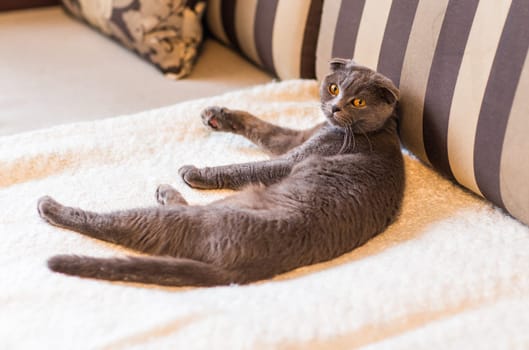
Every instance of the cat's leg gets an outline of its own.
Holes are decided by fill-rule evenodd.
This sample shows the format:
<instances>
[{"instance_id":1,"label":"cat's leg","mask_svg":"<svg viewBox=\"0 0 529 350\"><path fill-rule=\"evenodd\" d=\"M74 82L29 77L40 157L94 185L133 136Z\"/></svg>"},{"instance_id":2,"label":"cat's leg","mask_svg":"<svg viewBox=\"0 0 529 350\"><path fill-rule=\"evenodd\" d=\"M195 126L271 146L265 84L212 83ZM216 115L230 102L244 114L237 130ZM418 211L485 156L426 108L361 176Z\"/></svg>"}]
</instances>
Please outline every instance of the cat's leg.
<instances>
[{"instance_id":1,"label":"cat's leg","mask_svg":"<svg viewBox=\"0 0 529 350\"><path fill-rule=\"evenodd\" d=\"M304 142L320 128L321 124L307 130L295 130L274 125L258 118L249 113L242 111L232 110L222 107L213 106L205 109L201 115L204 124L214 130L236 133L245 137L266 151L274 155L281 155L298 146Z\"/></svg>"},{"instance_id":2,"label":"cat's leg","mask_svg":"<svg viewBox=\"0 0 529 350\"><path fill-rule=\"evenodd\" d=\"M146 253L188 258L200 260L201 256L199 251L202 247L200 243L202 231L195 229L200 226L190 212L194 208L186 206L176 206L168 208L152 208L136 209L106 213L97 213L65 206L46 196L38 200L38 210L40 217L50 224L55 226L72 230L90 237L120 245Z\"/></svg>"},{"instance_id":3,"label":"cat's leg","mask_svg":"<svg viewBox=\"0 0 529 350\"><path fill-rule=\"evenodd\" d=\"M250 163L236 164L214 167L197 168L191 165L184 166L179 169L179 173L187 184L193 188L204 189L240 189L250 184L259 184L270 185L289 175L293 166L293 162L288 160L280 159L272 159L272 160Z\"/></svg>"},{"instance_id":4,"label":"cat's leg","mask_svg":"<svg viewBox=\"0 0 529 350\"><path fill-rule=\"evenodd\" d=\"M158 185L155 195L156 201L160 204L164 206L187 205L187 202L180 193L180 192L175 189L171 186L166 184Z\"/></svg>"}]
</instances>

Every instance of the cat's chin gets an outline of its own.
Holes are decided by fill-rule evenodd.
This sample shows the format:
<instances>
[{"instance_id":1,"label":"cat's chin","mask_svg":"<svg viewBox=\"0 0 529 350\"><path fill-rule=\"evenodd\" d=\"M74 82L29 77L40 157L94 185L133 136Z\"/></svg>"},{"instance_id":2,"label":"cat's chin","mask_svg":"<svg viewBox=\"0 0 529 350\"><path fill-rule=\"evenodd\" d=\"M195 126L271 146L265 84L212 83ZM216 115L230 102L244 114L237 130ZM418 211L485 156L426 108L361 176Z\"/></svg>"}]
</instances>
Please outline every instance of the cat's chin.
<instances>
[{"instance_id":1,"label":"cat's chin","mask_svg":"<svg viewBox=\"0 0 529 350\"><path fill-rule=\"evenodd\" d=\"M332 117L327 117L328 122L329 121L332 126L336 127L345 131L347 130L351 130L352 132L356 134L360 133L364 133L367 131L362 129L362 123L358 122L350 124L345 124L335 119L331 116ZM372 130L370 130L366 132L370 132Z\"/></svg>"},{"instance_id":2,"label":"cat's chin","mask_svg":"<svg viewBox=\"0 0 529 350\"><path fill-rule=\"evenodd\" d=\"M336 127L343 130L348 130L346 129L352 130L353 133L358 134L363 134L373 132L378 130L382 128L384 124L380 125L370 125L362 121L358 121L350 125L346 125L337 120L333 116L329 116L326 114L326 118L332 126Z\"/></svg>"}]
</instances>

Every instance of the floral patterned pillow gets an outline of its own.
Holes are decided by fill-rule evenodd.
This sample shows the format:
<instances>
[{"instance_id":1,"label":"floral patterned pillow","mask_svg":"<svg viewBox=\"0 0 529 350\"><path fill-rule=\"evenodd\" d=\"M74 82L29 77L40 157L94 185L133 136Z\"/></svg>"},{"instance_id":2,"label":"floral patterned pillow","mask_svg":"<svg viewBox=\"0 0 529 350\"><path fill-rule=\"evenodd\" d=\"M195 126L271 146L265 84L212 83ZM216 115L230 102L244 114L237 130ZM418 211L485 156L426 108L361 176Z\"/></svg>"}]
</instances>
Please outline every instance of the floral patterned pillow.
<instances>
[{"instance_id":1,"label":"floral patterned pillow","mask_svg":"<svg viewBox=\"0 0 529 350\"><path fill-rule=\"evenodd\" d=\"M167 76L174 79L179 79L190 73L203 37L203 33L201 20L206 6L206 0L61 0L67 12L76 17L85 21L95 28L126 46L151 62Z\"/></svg>"}]
</instances>

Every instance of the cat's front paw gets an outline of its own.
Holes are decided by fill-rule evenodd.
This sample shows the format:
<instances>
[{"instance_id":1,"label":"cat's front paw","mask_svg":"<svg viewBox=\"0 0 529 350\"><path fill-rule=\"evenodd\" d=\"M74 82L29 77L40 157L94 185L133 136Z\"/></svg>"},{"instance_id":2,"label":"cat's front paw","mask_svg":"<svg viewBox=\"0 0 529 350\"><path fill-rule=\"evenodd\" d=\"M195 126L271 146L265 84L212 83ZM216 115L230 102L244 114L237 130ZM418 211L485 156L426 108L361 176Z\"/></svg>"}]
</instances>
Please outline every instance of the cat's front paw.
<instances>
[{"instance_id":1,"label":"cat's front paw","mask_svg":"<svg viewBox=\"0 0 529 350\"><path fill-rule=\"evenodd\" d=\"M191 165L186 165L181 167L178 172L186 184L193 188L202 189L213 189L218 187L213 184L204 176L202 174L201 170Z\"/></svg>"},{"instance_id":2,"label":"cat's front paw","mask_svg":"<svg viewBox=\"0 0 529 350\"><path fill-rule=\"evenodd\" d=\"M38 212L40 217L47 222L52 225L59 225L58 219L60 218L60 214L63 208L64 207L52 198L48 196L44 196L39 199L37 205Z\"/></svg>"},{"instance_id":3,"label":"cat's front paw","mask_svg":"<svg viewBox=\"0 0 529 350\"><path fill-rule=\"evenodd\" d=\"M202 111L201 116L203 123L210 128L216 131L223 131L234 132L241 129L241 125L235 117L231 114L229 110L223 107L213 106L209 107Z\"/></svg>"}]
</instances>

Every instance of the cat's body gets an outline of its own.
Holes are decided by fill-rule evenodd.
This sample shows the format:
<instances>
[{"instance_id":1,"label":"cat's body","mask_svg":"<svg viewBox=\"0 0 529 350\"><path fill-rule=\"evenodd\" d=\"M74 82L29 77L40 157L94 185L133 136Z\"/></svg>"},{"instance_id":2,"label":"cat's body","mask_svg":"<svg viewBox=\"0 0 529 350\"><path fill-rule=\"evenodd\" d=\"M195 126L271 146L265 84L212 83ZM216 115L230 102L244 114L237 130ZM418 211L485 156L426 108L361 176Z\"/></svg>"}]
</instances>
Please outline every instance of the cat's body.
<instances>
[{"instance_id":1,"label":"cat's body","mask_svg":"<svg viewBox=\"0 0 529 350\"><path fill-rule=\"evenodd\" d=\"M220 188L245 189L238 193L205 206L189 206L176 190L167 185L159 186L156 195L160 207L137 209L106 214L99 214L63 206L48 197L41 198L38 207L40 215L51 224L154 255L149 257L105 259L71 256L57 256L49 260L50 268L59 272L86 277L180 286L185 285L206 286L254 282L303 266L331 259L350 251L382 231L396 218L402 199L404 184L403 162L397 131L396 108L398 92L391 82L382 76L350 61L336 59L331 62L331 73L322 84L322 109L329 120L309 130L297 131L278 127L262 121L247 113L213 106L202 113L203 121L213 129L241 134L277 157L267 161L200 169L190 166L181 167L180 173L186 183L195 188Z\"/></svg>"}]
</instances>

